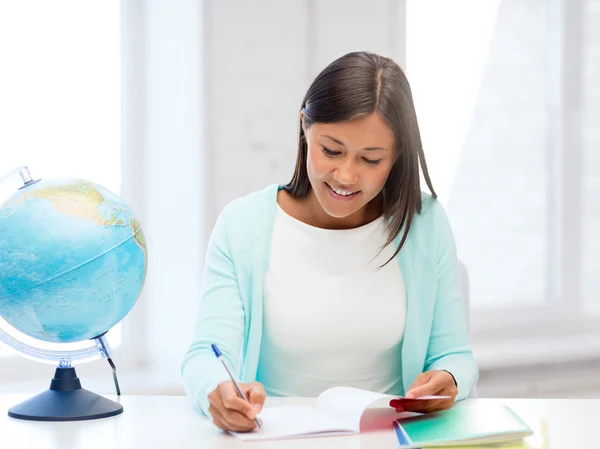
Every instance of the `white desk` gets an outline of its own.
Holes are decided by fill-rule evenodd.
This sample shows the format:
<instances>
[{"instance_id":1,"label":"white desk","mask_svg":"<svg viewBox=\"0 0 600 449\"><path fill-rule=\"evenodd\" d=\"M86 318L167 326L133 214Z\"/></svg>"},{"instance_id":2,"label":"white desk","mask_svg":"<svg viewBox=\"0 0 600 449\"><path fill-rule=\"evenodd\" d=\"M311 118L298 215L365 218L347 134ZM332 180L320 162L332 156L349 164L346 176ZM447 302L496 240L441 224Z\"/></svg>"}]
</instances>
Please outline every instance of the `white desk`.
<instances>
[{"instance_id":1,"label":"white desk","mask_svg":"<svg viewBox=\"0 0 600 449\"><path fill-rule=\"evenodd\" d=\"M34 422L12 419L7 416L7 408L27 397L14 395L0 395L0 447L10 449L141 449L166 448L170 449L251 448L312 448L358 449L363 448L398 448L394 433L382 432L362 435L304 439L270 442L244 443L221 431L195 411L184 396L122 396L121 401L124 407L124 414L102 420L62 423ZM572 400L478 399L479 402L499 402L507 404L537 431L541 420L547 421L549 449L588 449L600 447L598 432L600 425L600 400ZM313 399L293 399L269 398L265 406L287 403L312 403Z\"/></svg>"}]
</instances>

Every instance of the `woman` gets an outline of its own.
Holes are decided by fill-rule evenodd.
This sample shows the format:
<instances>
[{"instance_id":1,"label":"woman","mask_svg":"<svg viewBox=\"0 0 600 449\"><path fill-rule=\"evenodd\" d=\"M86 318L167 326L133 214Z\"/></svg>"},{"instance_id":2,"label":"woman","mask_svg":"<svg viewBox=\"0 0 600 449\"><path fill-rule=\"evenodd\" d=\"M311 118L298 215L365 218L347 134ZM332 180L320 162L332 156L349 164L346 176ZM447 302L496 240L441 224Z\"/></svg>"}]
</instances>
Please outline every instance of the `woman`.
<instances>
[{"instance_id":1,"label":"woman","mask_svg":"<svg viewBox=\"0 0 600 449\"><path fill-rule=\"evenodd\" d=\"M232 201L221 213L212 232L207 253L200 310L194 338L182 366L185 390L195 405L223 430L248 431L255 427L253 419L260 410L266 395L315 396L328 387L343 385L411 397L426 395L451 396L409 411L430 412L445 409L468 395L478 379L478 370L469 347L453 235L445 213L436 196L428 174L409 84L399 66L390 59L366 52L354 52L335 60L316 77L301 104L298 157L291 182L284 186L274 185ZM211 352L211 344L216 343L240 378L250 404L239 398L225 371ZM419 165L431 193L420 192Z\"/></svg>"}]
</instances>

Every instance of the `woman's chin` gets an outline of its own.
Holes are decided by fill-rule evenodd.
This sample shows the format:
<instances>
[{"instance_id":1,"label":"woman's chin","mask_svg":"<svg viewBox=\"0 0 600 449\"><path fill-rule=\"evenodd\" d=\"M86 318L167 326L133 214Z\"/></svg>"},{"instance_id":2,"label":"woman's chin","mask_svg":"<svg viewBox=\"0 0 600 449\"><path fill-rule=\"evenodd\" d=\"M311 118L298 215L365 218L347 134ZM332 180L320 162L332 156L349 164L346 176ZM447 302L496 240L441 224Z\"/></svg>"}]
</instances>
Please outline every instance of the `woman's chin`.
<instances>
[{"instance_id":1,"label":"woman's chin","mask_svg":"<svg viewBox=\"0 0 600 449\"><path fill-rule=\"evenodd\" d=\"M357 212L361 207L357 208L356 205L346 204L332 204L332 201L326 197L325 201L321 201L321 206L326 213L333 218L339 219L343 219L348 217L352 215Z\"/></svg>"}]
</instances>

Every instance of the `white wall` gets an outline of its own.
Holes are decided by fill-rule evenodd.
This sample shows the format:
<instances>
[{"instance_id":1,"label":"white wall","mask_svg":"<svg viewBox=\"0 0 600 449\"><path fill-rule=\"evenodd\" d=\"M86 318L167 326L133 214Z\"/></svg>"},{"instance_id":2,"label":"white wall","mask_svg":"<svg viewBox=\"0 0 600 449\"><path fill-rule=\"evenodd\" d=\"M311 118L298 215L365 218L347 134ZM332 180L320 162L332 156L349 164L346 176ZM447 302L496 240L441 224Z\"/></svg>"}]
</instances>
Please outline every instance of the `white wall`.
<instances>
[{"instance_id":1,"label":"white wall","mask_svg":"<svg viewBox=\"0 0 600 449\"><path fill-rule=\"evenodd\" d=\"M296 155L300 105L312 79L328 64L349 51L370 50L390 56L400 63L404 60L402 1L377 0L369 1L311 1L226 0L206 2L205 59L205 73L207 84L207 157L208 195L205 222L208 230L224 205L230 200L271 183L286 183L292 176Z\"/></svg>"}]
</instances>

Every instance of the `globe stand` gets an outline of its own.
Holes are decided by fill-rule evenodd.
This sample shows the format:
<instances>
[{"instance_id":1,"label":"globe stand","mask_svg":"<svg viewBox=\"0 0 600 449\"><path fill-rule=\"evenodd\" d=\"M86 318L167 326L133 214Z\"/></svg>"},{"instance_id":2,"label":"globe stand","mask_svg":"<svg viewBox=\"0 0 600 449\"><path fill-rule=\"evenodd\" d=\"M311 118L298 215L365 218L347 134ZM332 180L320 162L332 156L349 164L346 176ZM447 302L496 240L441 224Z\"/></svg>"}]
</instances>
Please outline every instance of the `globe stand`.
<instances>
[{"instance_id":1,"label":"globe stand","mask_svg":"<svg viewBox=\"0 0 600 449\"><path fill-rule=\"evenodd\" d=\"M98 419L119 415L124 411L122 405L81 387L81 383L73 367L57 367L49 389L10 408L7 414L12 418L35 421L76 421Z\"/></svg>"}]
</instances>

